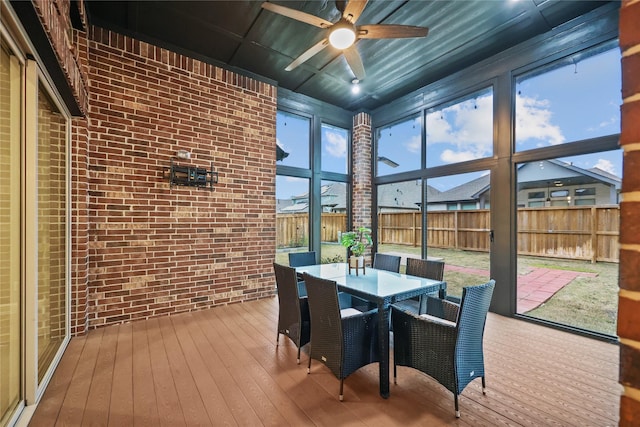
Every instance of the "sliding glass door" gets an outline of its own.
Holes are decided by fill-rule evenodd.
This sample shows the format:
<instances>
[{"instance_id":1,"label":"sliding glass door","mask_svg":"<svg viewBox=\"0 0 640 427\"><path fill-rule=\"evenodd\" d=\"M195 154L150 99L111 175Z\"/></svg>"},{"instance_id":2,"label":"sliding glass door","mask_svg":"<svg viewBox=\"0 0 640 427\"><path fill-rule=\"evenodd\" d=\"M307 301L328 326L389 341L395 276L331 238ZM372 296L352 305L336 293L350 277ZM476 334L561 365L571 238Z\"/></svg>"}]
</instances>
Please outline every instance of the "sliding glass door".
<instances>
[{"instance_id":1,"label":"sliding glass door","mask_svg":"<svg viewBox=\"0 0 640 427\"><path fill-rule=\"evenodd\" d=\"M21 161L20 144L21 138L20 123L22 68L4 40L0 45L0 127L0 166L3 172L3 177L0 181L0 425L7 423L22 399L21 386L21 336L22 332L21 323L22 312L21 307L21 191Z\"/></svg>"}]
</instances>

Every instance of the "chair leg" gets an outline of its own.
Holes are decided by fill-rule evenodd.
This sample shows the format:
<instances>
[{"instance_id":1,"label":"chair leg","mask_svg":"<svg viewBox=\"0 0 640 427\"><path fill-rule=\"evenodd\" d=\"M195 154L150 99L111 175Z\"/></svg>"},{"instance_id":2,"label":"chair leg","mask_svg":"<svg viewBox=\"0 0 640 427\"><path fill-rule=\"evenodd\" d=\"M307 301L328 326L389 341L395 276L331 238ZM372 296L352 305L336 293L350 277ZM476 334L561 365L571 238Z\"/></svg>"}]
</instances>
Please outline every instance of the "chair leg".
<instances>
[{"instance_id":1,"label":"chair leg","mask_svg":"<svg viewBox=\"0 0 640 427\"><path fill-rule=\"evenodd\" d=\"M460 418L459 404L458 399L458 395L456 394L454 394L455 415L457 417L455 418Z\"/></svg>"},{"instance_id":2,"label":"chair leg","mask_svg":"<svg viewBox=\"0 0 640 427\"><path fill-rule=\"evenodd\" d=\"M343 395L343 379L340 380L340 385L339 400L342 401L343 401L344 396Z\"/></svg>"},{"instance_id":3,"label":"chair leg","mask_svg":"<svg viewBox=\"0 0 640 427\"><path fill-rule=\"evenodd\" d=\"M482 389L483 395L486 395L486 388L485 377L483 377L485 376L481 377L482 383Z\"/></svg>"},{"instance_id":4,"label":"chair leg","mask_svg":"<svg viewBox=\"0 0 640 427\"><path fill-rule=\"evenodd\" d=\"M308 370L308 374L310 374L311 362L311 353L309 352Z\"/></svg>"},{"instance_id":5,"label":"chair leg","mask_svg":"<svg viewBox=\"0 0 640 427\"><path fill-rule=\"evenodd\" d=\"M280 334L278 330L276 341L276 347L280 346L279 345L279 338Z\"/></svg>"},{"instance_id":6,"label":"chair leg","mask_svg":"<svg viewBox=\"0 0 640 427\"><path fill-rule=\"evenodd\" d=\"M298 347L297 358L297 363L299 366L300 362L300 357L301 349L302 348Z\"/></svg>"},{"instance_id":7,"label":"chair leg","mask_svg":"<svg viewBox=\"0 0 640 427\"><path fill-rule=\"evenodd\" d=\"M394 384L398 385L397 384L397 366L394 360Z\"/></svg>"}]
</instances>

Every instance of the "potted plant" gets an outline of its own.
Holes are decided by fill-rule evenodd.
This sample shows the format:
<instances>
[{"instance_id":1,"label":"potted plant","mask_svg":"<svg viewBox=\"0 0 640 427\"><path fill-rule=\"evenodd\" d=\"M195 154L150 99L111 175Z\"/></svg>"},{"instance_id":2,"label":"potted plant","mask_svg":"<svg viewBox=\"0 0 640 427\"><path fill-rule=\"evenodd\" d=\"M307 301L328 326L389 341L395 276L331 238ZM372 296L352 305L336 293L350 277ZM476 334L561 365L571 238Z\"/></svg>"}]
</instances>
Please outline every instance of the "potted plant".
<instances>
[{"instance_id":1,"label":"potted plant","mask_svg":"<svg viewBox=\"0 0 640 427\"><path fill-rule=\"evenodd\" d=\"M372 246L371 229L364 227L360 227L355 231L346 232L341 235L341 244L350 250L351 256L349 259L349 273L352 267L356 269L356 274L358 274L358 269L362 268L364 274L364 253L371 244Z\"/></svg>"}]
</instances>

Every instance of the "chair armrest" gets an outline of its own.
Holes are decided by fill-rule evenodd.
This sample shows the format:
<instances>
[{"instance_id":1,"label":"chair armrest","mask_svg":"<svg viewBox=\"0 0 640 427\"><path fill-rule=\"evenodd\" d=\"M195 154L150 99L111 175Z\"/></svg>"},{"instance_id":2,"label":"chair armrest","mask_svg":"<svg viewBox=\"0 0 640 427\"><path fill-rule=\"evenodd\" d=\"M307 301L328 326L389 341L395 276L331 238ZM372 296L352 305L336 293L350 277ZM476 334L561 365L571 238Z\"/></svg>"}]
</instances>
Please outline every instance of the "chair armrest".
<instances>
[{"instance_id":1,"label":"chair armrest","mask_svg":"<svg viewBox=\"0 0 640 427\"><path fill-rule=\"evenodd\" d=\"M427 299L426 310L426 314L444 319L455 323L457 320L459 309L459 305L447 300L428 296Z\"/></svg>"},{"instance_id":2,"label":"chair armrest","mask_svg":"<svg viewBox=\"0 0 640 427\"><path fill-rule=\"evenodd\" d=\"M419 316L422 319L424 319L430 322L439 323L447 326L451 326L455 327L456 323L445 319L427 314L423 314Z\"/></svg>"},{"instance_id":3,"label":"chair armrest","mask_svg":"<svg viewBox=\"0 0 640 427\"><path fill-rule=\"evenodd\" d=\"M398 349L409 345L409 347L403 349L403 352L414 352L416 343L421 342L420 346L425 351L432 351L445 349L452 352L455 347L457 335L457 324L437 317L433 320L427 315L420 315L402 309L392 304L392 319L394 335L394 346L398 345Z\"/></svg>"}]
</instances>

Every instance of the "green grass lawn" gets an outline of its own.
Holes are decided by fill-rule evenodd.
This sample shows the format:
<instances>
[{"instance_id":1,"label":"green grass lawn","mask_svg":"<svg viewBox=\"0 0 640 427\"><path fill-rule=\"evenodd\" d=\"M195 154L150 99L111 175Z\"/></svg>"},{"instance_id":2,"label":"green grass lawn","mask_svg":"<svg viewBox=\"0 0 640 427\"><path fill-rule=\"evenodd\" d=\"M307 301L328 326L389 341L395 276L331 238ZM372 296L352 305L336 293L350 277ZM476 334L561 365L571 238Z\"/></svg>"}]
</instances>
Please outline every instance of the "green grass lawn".
<instances>
[{"instance_id":1,"label":"green grass lawn","mask_svg":"<svg viewBox=\"0 0 640 427\"><path fill-rule=\"evenodd\" d=\"M518 256L518 275L525 275L533 268L544 268L576 271L596 274L596 277L577 277L546 302L525 314L533 317L610 335L616 336L617 303L618 299L618 265L613 263L598 263L594 264L584 261ZM447 249L431 248L427 250L429 256L443 258L447 265L468 267L486 270L487 274L483 275L464 272L446 271L444 279L447 283L447 294L461 296L463 286L485 283L488 279L489 261L489 253ZM342 262L346 260L345 248L336 244L322 244L322 262ZM380 246L379 252L397 252L420 258L420 248L410 246L385 244ZM288 264L288 252L276 252L276 262ZM400 270L404 272L404 264Z\"/></svg>"}]
</instances>

